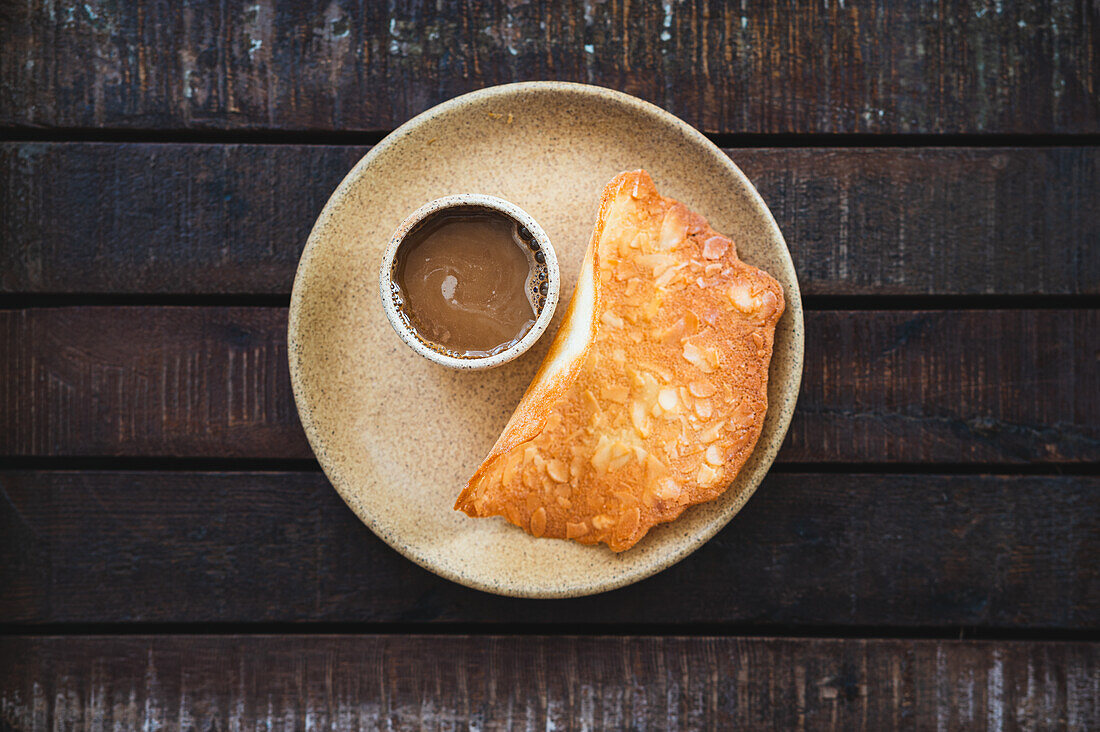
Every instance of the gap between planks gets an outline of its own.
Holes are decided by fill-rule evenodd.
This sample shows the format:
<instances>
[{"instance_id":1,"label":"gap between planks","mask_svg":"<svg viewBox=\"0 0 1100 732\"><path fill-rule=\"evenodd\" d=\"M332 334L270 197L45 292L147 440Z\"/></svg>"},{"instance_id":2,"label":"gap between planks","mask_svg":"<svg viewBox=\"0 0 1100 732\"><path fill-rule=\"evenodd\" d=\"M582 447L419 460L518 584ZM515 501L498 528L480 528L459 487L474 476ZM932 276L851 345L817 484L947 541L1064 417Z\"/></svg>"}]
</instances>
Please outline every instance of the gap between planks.
<instances>
[{"instance_id":1,"label":"gap between planks","mask_svg":"<svg viewBox=\"0 0 1100 732\"><path fill-rule=\"evenodd\" d=\"M1100 309L1100 294L1044 295L972 295L811 295L801 297L805 311L872 311L1006 310ZM289 308L290 294L191 294L159 293L141 294L87 293L0 293L0 310L14 310L36 308L88 307L224 307Z\"/></svg>"},{"instance_id":2,"label":"gap between planks","mask_svg":"<svg viewBox=\"0 0 1100 732\"><path fill-rule=\"evenodd\" d=\"M313 146L352 145L375 145L395 130L358 130L304 131L199 129L53 128L1 127L0 142L200 144L245 144ZM721 148L755 148L760 147L793 148L868 147L885 148L955 147L1006 148L1044 148L1100 145L1100 133L1012 134L852 133L703 133L708 140Z\"/></svg>"},{"instance_id":3,"label":"gap between planks","mask_svg":"<svg viewBox=\"0 0 1100 732\"><path fill-rule=\"evenodd\" d=\"M1030 628L1009 628L976 625L956 626L917 626L765 624L761 625L710 623L565 623L558 625L544 623L398 622L137 622L63 623L0 623L0 636L52 637L133 636L260 636L270 635L337 636L403 635L416 636L480 636L660 638L671 637L700 637L768 639L791 638L811 640L921 640L1064 643L1100 643L1100 629Z\"/></svg>"},{"instance_id":4,"label":"gap between planks","mask_svg":"<svg viewBox=\"0 0 1100 732\"><path fill-rule=\"evenodd\" d=\"M310 458L237 458L181 457L165 455L161 456L4 456L4 469L10 471L124 472L262 473L321 473L319 462ZM1100 462L1065 463L857 463L777 462L770 467L769 474L824 474L906 476L911 475L934 476L965 476L969 475L1006 476L1092 477L1100 475Z\"/></svg>"}]
</instances>

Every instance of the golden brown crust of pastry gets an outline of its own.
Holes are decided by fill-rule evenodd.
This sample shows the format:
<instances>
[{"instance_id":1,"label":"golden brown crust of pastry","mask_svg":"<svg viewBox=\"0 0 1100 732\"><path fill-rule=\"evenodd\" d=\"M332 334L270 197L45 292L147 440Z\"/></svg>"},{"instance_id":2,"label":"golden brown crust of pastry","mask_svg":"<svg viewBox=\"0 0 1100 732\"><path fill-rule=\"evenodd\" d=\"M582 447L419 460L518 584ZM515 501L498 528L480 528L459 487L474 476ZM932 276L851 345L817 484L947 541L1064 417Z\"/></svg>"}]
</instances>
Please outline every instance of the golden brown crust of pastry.
<instances>
[{"instance_id":1,"label":"golden brown crust of pastry","mask_svg":"<svg viewBox=\"0 0 1100 732\"><path fill-rule=\"evenodd\" d=\"M603 190L597 221L574 296L551 349L496 444L458 498L455 508L475 517L499 515L537 537L568 538L585 544L606 543L614 552L631 548L654 525L675 519L689 506L721 496L748 458L761 432L767 404L767 380L776 324L785 307L781 285L766 273L739 261L732 241L710 229L705 219L674 200L659 195L649 175L641 170L619 174Z\"/></svg>"}]
</instances>

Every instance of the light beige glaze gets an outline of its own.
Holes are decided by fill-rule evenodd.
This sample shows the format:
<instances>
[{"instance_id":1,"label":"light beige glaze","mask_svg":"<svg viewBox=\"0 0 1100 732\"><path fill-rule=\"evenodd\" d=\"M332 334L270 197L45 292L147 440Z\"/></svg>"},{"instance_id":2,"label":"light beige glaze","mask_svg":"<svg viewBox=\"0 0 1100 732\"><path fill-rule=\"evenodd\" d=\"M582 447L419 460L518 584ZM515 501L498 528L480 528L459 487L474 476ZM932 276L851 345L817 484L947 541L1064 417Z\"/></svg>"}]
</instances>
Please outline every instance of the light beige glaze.
<instances>
[{"instance_id":1,"label":"light beige glaze","mask_svg":"<svg viewBox=\"0 0 1100 732\"><path fill-rule=\"evenodd\" d=\"M781 234L756 191L728 157L696 131L666 112L629 96L590 86L550 82L536 82L496 87L456 98L415 118L374 148L351 172L330 199L312 231L295 280L289 323L290 370L297 404L309 440L325 472L352 509L386 542L414 561L451 580L491 592L532 597L576 596L608 590L642 579L688 555L727 523L760 483L786 433L798 391L802 368L803 322L797 279ZM673 523L657 527L628 552L616 555L607 548L535 539L500 519L476 520L451 510L456 496L492 446L542 360L551 339L546 336L523 357L489 372L465 372L443 369L410 351L390 328L378 300L377 269L391 232L407 213L430 199L461 192L493 194L514 202L532 214L549 234L561 263L564 297L572 292L596 214L601 189L618 171L646 168L664 193L706 216L713 228L732 236L744 261L767 271L783 285L787 308L777 327L769 381L767 418L754 452L731 487L718 500L689 509Z\"/></svg>"}]
</instances>

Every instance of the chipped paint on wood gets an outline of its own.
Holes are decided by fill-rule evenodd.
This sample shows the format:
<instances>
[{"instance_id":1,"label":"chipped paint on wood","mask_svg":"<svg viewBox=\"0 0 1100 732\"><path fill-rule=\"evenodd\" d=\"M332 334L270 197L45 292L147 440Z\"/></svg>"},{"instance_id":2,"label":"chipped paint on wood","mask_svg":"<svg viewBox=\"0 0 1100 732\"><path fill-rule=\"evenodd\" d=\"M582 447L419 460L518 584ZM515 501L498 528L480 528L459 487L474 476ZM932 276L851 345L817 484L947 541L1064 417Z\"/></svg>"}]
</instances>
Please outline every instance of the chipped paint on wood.
<instances>
[{"instance_id":1,"label":"chipped paint on wood","mask_svg":"<svg viewBox=\"0 0 1100 732\"><path fill-rule=\"evenodd\" d=\"M304 129L389 129L453 95L495 84L534 79L574 80L618 88L660 104L707 132L744 133L1092 133L1100 126L1094 12L1087 3L1058 0L1011 4L993 13L985 0L968 0L941 16L941 5L915 0L873 6L852 2L725 3L716 8L704 0L638 4L614 2L414 4L406 6L345 0L287 6L268 0L152 4L60 1L15 4L0 31L0 124L62 127Z\"/></svg>"},{"instance_id":2,"label":"chipped paint on wood","mask_svg":"<svg viewBox=\"0 0 1100 732\"><path fill-rule=\"evenodd\" d=\"M1095 679L1100 671L1100 652L1097 645L931 641L692 638L407 637L137 637L103 638L4 638L0 651L10 662L0 669L0 713L5 723L19 730L46 730L81 722L94 728L150 729L175 728L286 729L469 729L559 728L546 710L552 707L565 718L565 729L618 729L637 711L636 688L654 713L632 717L640 726L667 729L726 729L767 724L781 728L882 729L900 712L907 725L930 727L940 720L925 690L934 685L943 691L950 726L995 730L999 724L1030 728L1056 722L1080 731L1100 724L1100 696L1078 693L1078 679ZM1027 690L1029 665L1044 669L1044 704L1021 713L1015 702ZM971 725L957 715L957 700L971 677L982 691L975 703L983 712ZM907 659L901 710L895 710L887 681L887 668L897 656ZM844 678L844 690L827 700L811 692L816 678ZM607 663L616 645L630 646L631 665ZM536 668L526 662L533 652L541 653L546 665ZM737 666L748 669L747 685L730 673ZM687 710L688 718L665 715L678 707ZM730 705L744 690L750 704ZM541 693L548 704L529 705ZM866 659L866 671L857 671L859 658Z\"/></svg>"}]
</instances>

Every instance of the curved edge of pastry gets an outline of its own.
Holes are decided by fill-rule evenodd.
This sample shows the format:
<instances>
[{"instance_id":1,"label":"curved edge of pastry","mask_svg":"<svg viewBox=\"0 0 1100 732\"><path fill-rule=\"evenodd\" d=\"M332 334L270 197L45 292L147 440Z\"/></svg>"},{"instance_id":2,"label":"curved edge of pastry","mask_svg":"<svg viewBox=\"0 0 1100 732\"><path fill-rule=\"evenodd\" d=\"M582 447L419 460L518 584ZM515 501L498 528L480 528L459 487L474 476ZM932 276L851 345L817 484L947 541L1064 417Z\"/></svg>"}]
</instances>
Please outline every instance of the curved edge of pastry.
<instances>
[{"instance_id":1,"label":"curved edge of pastry","mask_svg":"<svg viewBox=\"0 0 1100 732\"><path fill-rule=\"evenodd\" d=\"M551 407L573 385L596 336L601 299L600 266L598 248L611 204L624 185L633 185L642 170L619 173L602 192L596 224L585 255L577 284L565 315L546 356L494 446L457 498L454 508L474 517L478 515L470 502L477 485L503 455L516 446L533 439L543 429Z\"/></svg>"}]
</instances>

